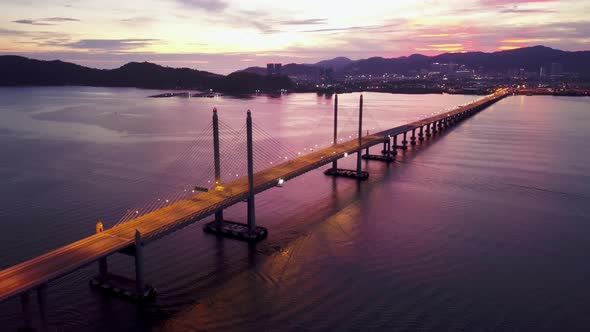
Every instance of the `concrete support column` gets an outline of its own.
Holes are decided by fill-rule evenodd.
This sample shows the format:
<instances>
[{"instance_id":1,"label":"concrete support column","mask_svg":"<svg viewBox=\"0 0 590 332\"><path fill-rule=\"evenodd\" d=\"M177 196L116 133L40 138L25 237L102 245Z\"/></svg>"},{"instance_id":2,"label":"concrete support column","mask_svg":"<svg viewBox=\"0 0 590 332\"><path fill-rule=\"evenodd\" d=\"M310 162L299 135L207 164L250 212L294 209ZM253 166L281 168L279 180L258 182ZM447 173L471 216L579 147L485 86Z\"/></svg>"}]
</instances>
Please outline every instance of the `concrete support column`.
<instances>
[{"instance_id":1,"label":"concrete support column","mask_svg":"<svg viewBox=\"0 0 590 332\"><path fill-rule=\"evenodd\" d=\"M107 257L104 257L99 259L99 277L103 280L107 278L108 276L108 268Z\"/></svg>"},{"instance_id":2,"label":"concrete support column","mask_svg":"<svg viewBox=\"0 0 590 332\"><path fill-rule=\"evenodd\" d=\"M391 153L394 155L397 155L397 135L394 135L393 138L393 149Z\"/></svg>"},{"instance_id":3,"label":"concrete support column","mask_svg":"<svg viewBox=\"0 0 590 332\"><path fill-rule=\"evenodd\" d=\"M333 138L333 145L337 145L337 133L338 125L337 127L338 121L338 96L336 93L334 101L334 119ZM335 159L332 163L332 168L335 172L337 169L337 159Z\"/></svg>"},{"instance_id":4,"label":"concrete support column","mask_svg":"<svg viewBox=\"0 0 590 332\"><path fill-rule=\"evenodd\" d=\"M411 142L411 145L416 145L415 129L412 129L412 135L410 139L411 140L410 144Z\"/></svg>"},{"instance_id":5,"label":"concrete support column","mask_svg":"<svg viewBox=\"0 0 590 332\"><path fill-rule=\"evenodd\" d=\"M418 137L419 135L419 141L424 141L423 126L421 125L420 127Z\"/></svg>"},{"instance_id":6,"label":"concrete support column","mask_svg":"<svg viewBox=\"0 0 590 332\"><path fill-rule=\"evenodd\" d=\"M31 300L31 296L30 291L26 291L20 294L20 299L23 317L23 326L18 330L21 331L31 331L33 330L32 323L32 315Z\"/></svg>"},{"instance_id":7,"label":"concrete support column","mask_svg":"<svg viewBox=\"0 0 590 332\"><path fill-rule=\"evenodd\" d=\"M407 142L408 144L407 137L407 132L404 132L403 134L402 149L405 150L407 149Z\"/></svg>"},{"instance_id":8,"label":"concrete support column","mask_svg":"<svg viewBox=\"0 0 590 332\"><path fill-rule=\"evenodd\" d=\"M431 137L431 131L430 126L431 128L431 123L428 123L426 126L426 137Z\"/></svg>"},{"instance_id":9,"label":"concrete support column","mask_svg":"<svg viewBox=\"0 0 590 332\"><path fill-rule=\"evenodd\" d=\"M143 294L145 290L144 267L143 256L143 252L142 237L140 232L136 229L135 236L135 256L134 254L135 262L136 286L136 294Z\"/></svg>"},{"instance_id":10,"label":"concrete support column","mask_svg":"<svg viewBox=\"0 0 590 332\"><path fill-rule=\"evenodd\" d=\"M37 294L39 310L41 323L41 331L47 331L48 327L47 314L47 284L43 284L37 287Z\"/></svg>"},{"instance_id":11,"label":"concrete support column","mask_svg":"<svg viewBox=\"0 0 590 332\"><path fill-rule=\"evenodd\" d=\"M248 169L248 184L249 192L247 201L248 225L249 230L253 233L256 229L255 214L255 204L254 197L255 199L254 186L254 181L253 148L252 119L250 109L247 113L247 147Z\"/></svg>"},{"instance_id":12,"label":"concrete support column","mask_svg":"<svg viewBox=\"0 0 590 332\"><path fill-rule=\"evenodd\" d=\"M220 158L220 150L219 129L217 109L215 107L213 110L213 132L214 154L214 158L215 180L215 186L221 186L221 181ZM215 212L215 221L219 222L223 221L223 210L221 209Z\"/></svg>"},{"instance_id":13,"label":"concrete support column","mask_svg":"<svg viewBox=\"0 0 590 332\"><path fill-rule=\"evenodd\" d=\"M98 262L99 264L99 278L103 280L107 278L108 271L107 256L100 258ZM98 234L103 232L104 230L104 226L101 220L99 220L96 225L96 233Z\"/></svg>"},{"instance_id":14,"label":"concrete support column","mask_svg":"<svg viewBox=\"0 0 590 332\"><path fill-rule=\"evenodd\" d=\"M361 93L360 97L359 106L359 112L358 141L357 162L357 176L360 176L361 172L361 156L362 152L361 148L362 142L362 124L363 102L363 96Z\"/></svg>"},{"instance_id":15,"label":"concrete support column","mask_svg":"<svg viewBox=\"0 0 590 332\"><path fill-rule=\"evenodd\" d=\"M432 124L432 133L435 134L437 133L437 121L434 121Z\"/></svg>"}]
</instances>

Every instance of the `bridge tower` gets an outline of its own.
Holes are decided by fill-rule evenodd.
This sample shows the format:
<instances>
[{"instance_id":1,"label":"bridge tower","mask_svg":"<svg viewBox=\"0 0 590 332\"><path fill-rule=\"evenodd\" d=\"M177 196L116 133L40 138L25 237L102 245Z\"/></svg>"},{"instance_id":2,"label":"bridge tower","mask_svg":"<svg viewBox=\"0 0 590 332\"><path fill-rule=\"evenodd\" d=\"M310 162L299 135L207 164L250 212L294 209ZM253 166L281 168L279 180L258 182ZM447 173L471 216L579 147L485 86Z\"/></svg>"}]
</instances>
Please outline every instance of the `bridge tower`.
<instances>
[{"instance_id":1,"label":"bridge tower","mask_svg":"<svg viewBox=\"0 0 590 332\"><path fill-rule=\"evenodd\" d=\"M248 110L246 122L247 132L247 162L248 184L248 191L246 200L247 204L247 224L230 221L224 219L222 209L215 210L215 219L204 226L203 230L208 233L214 234L220 236L233 238L250 242L256 242L265 238L268 233L267 229L256 225L255 210L254 170L253 122L250 109ZM217 109L213 109L214 160L215 176L215 193L223 195L224 188L221 186L220 167L219 131Z\"/></svg>"},{"instance_id":2,"label":"bridge tower","mask_svg":"<svg viewBox=\"0 0 590 332\"><path fill-rule=\"evenodd\" d=\"M254 180L253 143L252 122L251 112L249 109L247 112L247 158L248 180L248 191L247 208L247 212L248 230L253 233L256 231L255 212L255 203Z\"/></svg>"},{"instance_id":3,"label":"bridge tower","mask_svg":"<svg viewBox=\"0 0 590 332\"><path fill-rule=\"evenodd\" d=\"M338 94L335 94L334 105L334 116L333 141L333 145L337 145L338 143L337 139L338 139L337 135L338 125ZM333 172L337 172L337 159L335 159L332 163L332 168Z\"/></svg>"},{"instance_id":4,"label":"bridge tower","mask_svg":"<svg viewBox=\"0 0 590 332\"><path fill-rule=\"evenodd\" d=\"M217 108L213 108L213 131L214 153L214 160L215 182L215 190L222 190L223 188L221 185L221 176L220 153L219 126L218 119ZM215 221L219 223L219 222L223 221L223 209L220 209L215 212Z\"/></svg>"},{"instance_id":5,"label":"bridge tower","mask_svg":"<svg viewBox=\"0 0 590 332\"><path fill-rule=\"evenodd\" d=\"M345 177L354 178L358 180L366 180L369 176L369 172L361 170L362 148L362 125L363 103L363 95L361 95L359 105L359 113L358 136L357 161L356 170L342 169L338 168L334 168L335 162L338 159L347 156L348 154L341 156L335 156L334 158L333 167L326 170L324 174L332 176L340 176ZM337 124L335 119L335 133ZM334 137L337 138L335 134Z\"/></svg>"}]
</instances>

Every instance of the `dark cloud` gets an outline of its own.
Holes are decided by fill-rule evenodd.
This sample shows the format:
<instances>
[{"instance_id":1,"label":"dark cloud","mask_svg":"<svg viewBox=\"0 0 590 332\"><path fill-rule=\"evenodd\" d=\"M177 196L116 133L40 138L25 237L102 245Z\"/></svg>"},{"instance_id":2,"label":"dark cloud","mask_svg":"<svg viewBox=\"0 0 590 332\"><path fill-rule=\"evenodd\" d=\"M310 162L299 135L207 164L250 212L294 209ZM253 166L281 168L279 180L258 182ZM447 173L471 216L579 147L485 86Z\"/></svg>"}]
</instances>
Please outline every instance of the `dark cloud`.
<instances>
[{"instance_id":1,"label":"dark cloud","mask_svg":"<svg viewBox=\"0 0 590 332\"><path fill-rule=\"evenodd\" d=\"M223 0L176 0L178 1L186 6L193 8L200 9L212 12L217 12L222 11L228 7L228 3Z\"/></svg>"},{"instance_id":2,"label":"dark cloud","mask_svg":"<svg viewBox=\"0 0 590 332\"><path fill-rule=\"evenodd\" d=\"M157 41L157 39L85 39L87 40L82 40L72 43L63 44L62 46L65 46L70 48L81 49L97 50L104 51L114 51L129 50L143 47L152 44Z\"/></svg>"},{"instance_id":3,"label":"dark cloud","mask_svg":"<svg viewBox=\"0 0 590 332\"><path fill-rule=\"evenodd\" d=\"M292 20L288 20L280 22L280 24L285 25L313 25L324 24L328 21L324 18L312 18L312 19Z\"/></svg>"},{"instance_id":4,"label":"dark cloud","mask_svg":"<svg viewBox=\"0 0 590 332\"><path fill-rule=\"evenodd\" d=\"M50 18L46 18L41 20L41 21L56 22L77 22L81 21L79 19L64 17L52 17Z\"/></svg>"},{"instance_id":5,"label":"dark cloud","mask_svg":"<svg viewBox=\"0 0 590 332\"><path fill-rule=\"evenodd\" d=\"M41 22L36 21L28 19L23 19L19 20L13 21L13 23L23 24L32 25L44 26L53 25L53 24Z\"/></svg>"},{"instance_id":6,"label":"dark cloud","mask_svg":"<svg viewBox=\"0 0 590 332\"><path fill-rule=\"evenodd\" d=\"M0 35L3 36L22 36L27 34L27 32L26 31L12 30L8 29L4 29L0 28Z\"/></svg>"},{"instance_id":7,"label":"dark cloud","mask_svg":"<svg viewBox=\"0 0 590 332\"><path fill-rule=\"evenodd\" d=\"M64 17L52 17L48 18L45 18L33 20L31 19L22 19L14 21L12 22L15 23L31 25L44 26L55 25L55 23L64 22L76 22L80 21L79 19ZM47 23L47 22L51 22L52 23Z\"/></svg>"}]
</instances>

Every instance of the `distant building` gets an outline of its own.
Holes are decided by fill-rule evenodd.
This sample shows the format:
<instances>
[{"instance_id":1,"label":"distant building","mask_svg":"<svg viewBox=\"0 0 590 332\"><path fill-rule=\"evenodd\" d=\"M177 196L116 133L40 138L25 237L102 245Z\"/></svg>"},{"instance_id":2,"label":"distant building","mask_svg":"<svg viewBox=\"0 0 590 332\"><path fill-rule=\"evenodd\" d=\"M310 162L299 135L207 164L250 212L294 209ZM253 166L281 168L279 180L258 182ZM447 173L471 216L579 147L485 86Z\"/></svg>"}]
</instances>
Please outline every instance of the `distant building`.
<instances>
[{"instance_id":1,"label":"distant building","mask_svg":"<svg viewBox=\"0 0 590 332\"><path fill-rule=\"evenodd\" d=\"M563 66L559 63L551 63L551 74L549 74L553 77L558 77L563 76Z\"/></svg>"},{"instance_id":2,"label":"distant building","mask_svg":"<svg viewBox=\"0 0 590 332\"><path fill-rule=\"evenodd\" d=\"M453 73L455 77L464 78L468 78L472 76L474 76L473 75L472 71L468 70L459 70Z\"/></svg>"},{"instance_id":3,"label":"distant building","mask_svg":"<svg viewBox=\"0 0 590 332\"><path fill-rule=\"evenodd\" d=\"M451 73L455 73L457 70L459 66L457 66L459 65L451 62L448 65L448 72Z\"/></svg>"},{"instance_id":4,"label":"distant building","mask_svg":"<svg viewBox=\"0 0 590 332\"><path fill-rule=\"evenodd\" d=\"M542 79L547 77L547 69L543 66L541 66L539 70L539 78L541 78Z\"/></svg>"},{"instance_id":5,"label":"distant building","mask_svg":"<svg viewBox=\"0 0 590 332\"><path fill-rule=\"evenodd\" d=\"M334 72L332 68L320 68L319 73L318 81L320 85L329 85L333 83L334 81Z\"/></svg>"},{"instance_id":6,"label":"distant building","mask_svg":"<svg viewBox=\"0 0 590 332\"><path fill-rule=\"evenodd\" d=\"M271 63L267 64L267 76L280 76L282 73L282 65L281 63L277 63L273 64L274 63Z\"/></svg>"},{"instance_id":7,"label":"distant building","mask_svg":"<svg viewBox=\"0 0 590 332\"><path fill-rule=\"evenodd\" d=\"M267 76L272 76L274 72L274 64L267 64Z\"/></svg>"}]
</instances>

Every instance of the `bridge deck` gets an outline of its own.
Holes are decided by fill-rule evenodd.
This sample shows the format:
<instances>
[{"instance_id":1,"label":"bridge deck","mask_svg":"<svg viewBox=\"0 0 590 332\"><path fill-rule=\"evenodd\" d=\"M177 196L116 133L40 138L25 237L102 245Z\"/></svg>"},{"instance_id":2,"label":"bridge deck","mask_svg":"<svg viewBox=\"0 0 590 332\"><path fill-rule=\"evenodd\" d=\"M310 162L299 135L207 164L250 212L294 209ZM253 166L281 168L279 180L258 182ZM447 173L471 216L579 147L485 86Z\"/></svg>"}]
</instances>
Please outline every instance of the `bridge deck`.
<instances>
[{"instance_id":1,"label":"bridge deck","mask_svg":"<svg viewBox=\"0 0 590 332\"><path fill-rule=\"evenodd\" d=\"M134 244L134 231L139 230L146 241L151 241L212 214L218 209L228 207L246 198L248 194L248 178L244 177L224 185L224 191L211 191L197 194L188 199L180 201L107 230L102 233L93 235L9 268L0 271L0 301L8 298L55 279ZM359 151L358 139L355 139L308 154L267 169L255 174L255 191L260 192L274 187L280 178L287 180L327 164L348 154ZM468 105L446 113L374 134L362 137L361 149L384 142L384 136L401 134L424 125L504 97L506 94L494 94Z\"/></svg>"}]
</instances>

